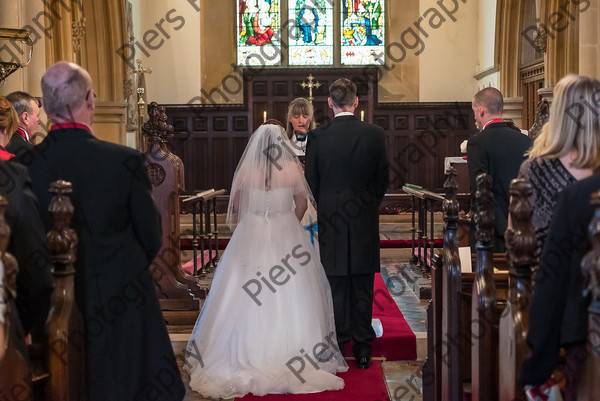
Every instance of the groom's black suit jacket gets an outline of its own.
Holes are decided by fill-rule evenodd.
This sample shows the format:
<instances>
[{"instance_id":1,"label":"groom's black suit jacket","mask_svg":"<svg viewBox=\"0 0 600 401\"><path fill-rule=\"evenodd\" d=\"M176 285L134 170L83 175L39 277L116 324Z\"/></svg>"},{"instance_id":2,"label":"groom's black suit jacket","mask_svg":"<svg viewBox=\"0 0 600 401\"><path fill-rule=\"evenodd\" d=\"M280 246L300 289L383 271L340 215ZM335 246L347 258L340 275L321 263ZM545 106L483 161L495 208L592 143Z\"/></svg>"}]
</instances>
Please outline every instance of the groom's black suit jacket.
<instances>
[{"instance_id":1,"label":"groom's black suit jacket","mask_svg":"<svg viewBox=\"0 0 600 401\"><path fill-rule=\"evenodd\" d=\"M340 276L375 273L380 271L379 246L379 207L389 183L389 168L383 129L376 126L359 121L356 117L347 115L334 118L332 122L309 133L306 156L306 177L317 203L319 242L322 263L328 276Z\"/></svg>"}]
</instances>

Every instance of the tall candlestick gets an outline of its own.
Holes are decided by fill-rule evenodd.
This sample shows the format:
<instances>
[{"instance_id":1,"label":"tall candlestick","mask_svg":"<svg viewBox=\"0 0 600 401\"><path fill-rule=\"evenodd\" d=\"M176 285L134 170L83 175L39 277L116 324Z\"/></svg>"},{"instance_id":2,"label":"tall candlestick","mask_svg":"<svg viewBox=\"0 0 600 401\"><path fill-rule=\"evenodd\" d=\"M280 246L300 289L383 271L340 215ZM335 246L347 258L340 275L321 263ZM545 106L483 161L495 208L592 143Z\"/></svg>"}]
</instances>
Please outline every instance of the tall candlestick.
<instances>
[{"instance_id":1,"label":"tall candlestick","mask_svg":"<svg viewBox=\"0 0 600 401\"><path fill-rule=\"evenodd\" d=\"M263 122L266 122L267 120L267 113L266 109L263 113Z\"/></svg>"},{"instance_id":2,"label":"tall candlestick","mask_svg":"<svg viewBox=\"0 0 600 401\"><path fill-rule=\"evenodd\" d=\"M364 121L365 114L364 110L361 110L361 121Z\"/></svg>"}]
</instances>

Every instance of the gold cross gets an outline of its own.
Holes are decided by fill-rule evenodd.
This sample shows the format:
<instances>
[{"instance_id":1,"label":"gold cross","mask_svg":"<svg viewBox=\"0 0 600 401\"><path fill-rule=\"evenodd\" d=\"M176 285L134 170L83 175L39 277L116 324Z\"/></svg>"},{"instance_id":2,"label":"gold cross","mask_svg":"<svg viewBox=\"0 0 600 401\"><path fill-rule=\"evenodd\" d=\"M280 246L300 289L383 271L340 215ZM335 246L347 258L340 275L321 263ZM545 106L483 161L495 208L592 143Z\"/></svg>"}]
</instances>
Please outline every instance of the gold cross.
<instances>
[{"instance_id":1,"label":"gold cross","mask_svg":"<svg viewBox=\"0 0 600 401\"><path fill-rule=\"evenodd\" d=\"M313 82L314 78L311 73L307 78L309 82L307 83L303 81L300 85L301 85L303 89L309 88L309 95L308 100L311 104L313 100L312 92L313 88L313 87L318 89L321 85L321 83L317 81Z\"/></svg>"},{"instance_id":2,"label":"gold cross","mask_svg":"<svg viewBox=\"0 0 600 401\"><path fill-rule=\"evenodd\" d=\"M144 82L144 74L148 73L148 74L153 72L150 68L142 68L142 63L141 59L137 59L137 62L138 68L134 70L130 70L128 74L136 74L138 79L137 84L138 88L143 87Z\"/></svg>"}]
</instances>

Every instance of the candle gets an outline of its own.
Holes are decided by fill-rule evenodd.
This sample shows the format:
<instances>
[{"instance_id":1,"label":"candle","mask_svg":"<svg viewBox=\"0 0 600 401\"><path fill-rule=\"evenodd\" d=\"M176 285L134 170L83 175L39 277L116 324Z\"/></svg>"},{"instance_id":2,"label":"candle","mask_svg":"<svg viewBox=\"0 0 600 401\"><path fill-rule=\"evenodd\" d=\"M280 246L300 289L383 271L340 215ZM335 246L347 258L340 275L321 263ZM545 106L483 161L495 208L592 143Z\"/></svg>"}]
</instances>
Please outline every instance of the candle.
<instances>
[{"instance_id":1,"label":"candle","mask_svg":"<svg viewBox=\"0 0 600 401\"><path fill-rule=\"evenodd\" d=\"M266 109L263 113L263 122L266 122L267 120L267 113Z\"/></svg>"},{"instance_id":2,"label":"candle","mask_svg":"<svg viewBox=\"0 0 600 401\"><path fill-rule=\"evenodd\" d=\"M364 110L361 110L361 121L365 121L364 120L365 113Z\"/></svg>"}]
</instances>

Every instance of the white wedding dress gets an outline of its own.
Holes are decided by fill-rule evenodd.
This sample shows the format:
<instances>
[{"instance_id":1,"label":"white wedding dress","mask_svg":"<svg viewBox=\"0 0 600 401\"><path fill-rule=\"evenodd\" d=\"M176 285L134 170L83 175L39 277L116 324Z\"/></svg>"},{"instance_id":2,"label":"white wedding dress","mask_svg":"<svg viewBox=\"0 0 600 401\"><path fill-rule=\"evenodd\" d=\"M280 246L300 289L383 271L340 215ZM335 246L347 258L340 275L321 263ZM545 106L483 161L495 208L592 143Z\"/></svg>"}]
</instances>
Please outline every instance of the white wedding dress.
<instances>
[{"instance_id":1,"label":"white wedding dress","mask_svg":"<svg viewBox=\"0 0 600 401\"><path fill-rule=\"evenodd\" d=\"M318 254L318 241L313 245L308 231L303 228L294 213L294 187L280 187L269 190L251 189L247 197L247 211L241 219L218 265L210 291L187 346L185 368L190 376L190 388L206 397L234 398L250 393L261 395L269 393L307 393L342 389L345 382L334 374L349 369L337 348L331 291Z\"/></svg>"}]
</instances>

